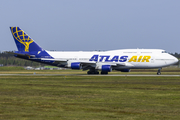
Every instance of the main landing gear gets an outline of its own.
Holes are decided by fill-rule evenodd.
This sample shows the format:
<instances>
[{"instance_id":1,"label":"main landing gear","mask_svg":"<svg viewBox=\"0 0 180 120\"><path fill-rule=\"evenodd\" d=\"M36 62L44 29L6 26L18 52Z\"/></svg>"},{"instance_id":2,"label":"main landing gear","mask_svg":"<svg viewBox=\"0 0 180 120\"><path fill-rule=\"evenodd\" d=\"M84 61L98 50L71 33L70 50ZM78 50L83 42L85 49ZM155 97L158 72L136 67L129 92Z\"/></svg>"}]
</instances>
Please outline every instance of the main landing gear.
<instances>
[{"instance_id":1,"label":"main landing gear","mask_svg":"<svg viewBox=\"0 0 180 120\"><path fill-rule=\"evenodd\" d=\"M88 71L87 74L99 74L99 72L97 71Z\"/></svg>"},{"instance_id":2,"label":"main landing gear","mask_svg":"<svg viewBox=\"0 0 180 120\"><path fill-rule=\"evenodd\" d=\"M157 74L157 75L161 75L161 69L163 68L159 68Z\"/></svg>"},{"instance_id":3,"label":"main landing gear","mask_svg":"<svg viewBox=\"0 0 180 120\"><path fill-rule=\"evenodd\" d=\"M108 74L108 72L105 72L101 71L101 74Z\"/></svg>"},{"instance_id":4,"label":"main landing gear","mask_svg":"<svg viewBox=\"0 0 180 120\"><path fill-rule=\"evenodd\" d=\"M88 71L87 74L99 74L99 72L95 70L96 71ZM108 72L102 71L101 72L102 75L108 74Z\"/></svg>"}]
</instances>

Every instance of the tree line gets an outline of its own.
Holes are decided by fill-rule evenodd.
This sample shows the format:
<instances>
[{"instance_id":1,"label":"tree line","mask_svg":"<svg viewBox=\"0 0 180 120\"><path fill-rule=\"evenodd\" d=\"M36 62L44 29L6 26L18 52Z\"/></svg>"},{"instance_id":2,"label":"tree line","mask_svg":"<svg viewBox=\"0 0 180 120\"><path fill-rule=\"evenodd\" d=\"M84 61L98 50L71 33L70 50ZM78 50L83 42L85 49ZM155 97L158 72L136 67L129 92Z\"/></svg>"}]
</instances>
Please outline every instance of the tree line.
<instances>
[{"instance_id":1,"label":"tree line","mask_svg":"<svg viewBox=\"0 0 180 120\"><path fill-rule=\"evenodd\" d=\"M45 64L40 63L31 61L18 58L14 57L14 55L4 52L0 52L0 65L3 66L1 65L6 66L31 66L35 67L40 66L45 66ZM12 52L11 50L10 52Z\"/></svg>"},{"instance_id":2,"label":"tree line","mask_svg":"<svg viewBox=\"0 0 180 120\"><path fill-rule=\"evenodd\" d=\"M45 64L40 63L26 60L22 59L21 59L14 57L14 55L6 53L7 52L0 52L0 65L7 66L31 66L35 67L40 66L45 66ZM180 58L180 53L169 53L172 55L178 58L179 60ZM11 50L10 52L12 52Z\"/></svg>"},{"instance_id":3,"label":"tree line","mask_svg":"<svg viewBox=\"0 0 180 120\"><path fill-rule=\"evenodd\" d=\"M173 53L169 53L172 55L179 59L180 59L180 53L176 53L176 51L173 55Z\"/></svg>"}]
</instances>

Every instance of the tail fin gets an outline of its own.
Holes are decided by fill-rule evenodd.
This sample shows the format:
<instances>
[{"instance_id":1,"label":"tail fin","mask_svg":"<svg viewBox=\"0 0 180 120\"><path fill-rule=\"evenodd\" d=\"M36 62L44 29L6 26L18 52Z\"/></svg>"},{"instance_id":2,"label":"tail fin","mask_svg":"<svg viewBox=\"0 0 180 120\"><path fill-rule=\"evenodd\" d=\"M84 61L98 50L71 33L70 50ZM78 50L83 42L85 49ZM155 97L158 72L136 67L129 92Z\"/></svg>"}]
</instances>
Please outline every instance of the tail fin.
<instances>
[{"instance_id":1,"label":"tail fin","mask_svg":"<svg viewBox=\"0 0 180 120\"><path fill-rule=\"evenodd\" d=\"M42 51L43 49L35 43L33 39L32 39L22 30L18 27L10 27L10 29L14 38L16 44L18 49L18 51L27 52L38 51Z\"/></svg>"}]
</instances>

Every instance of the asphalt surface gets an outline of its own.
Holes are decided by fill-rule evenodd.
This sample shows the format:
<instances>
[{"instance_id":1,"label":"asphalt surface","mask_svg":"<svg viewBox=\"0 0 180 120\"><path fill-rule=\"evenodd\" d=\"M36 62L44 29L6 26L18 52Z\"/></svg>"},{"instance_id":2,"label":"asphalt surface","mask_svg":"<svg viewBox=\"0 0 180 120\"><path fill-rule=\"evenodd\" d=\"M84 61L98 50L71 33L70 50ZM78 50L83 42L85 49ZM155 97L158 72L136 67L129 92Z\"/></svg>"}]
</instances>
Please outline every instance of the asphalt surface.
<instances>
[{"instance_id":1,"label":"asphalt surface","mask_svg":"<svg viewBox=\"0 0 180 120\"><path fill-rule=\"evenodd\" d=\"M115 74L101 75L102 74L97 75L93 75L79 74L37 74L33 73L35 74L0 74L0 76L136 76L149 77L153 76L154 77L180 77L180 75L143 75L141 74L142 75L138 74L134 75L135 74L122 75L124 74Z\"/></svg>"}]
</instances>

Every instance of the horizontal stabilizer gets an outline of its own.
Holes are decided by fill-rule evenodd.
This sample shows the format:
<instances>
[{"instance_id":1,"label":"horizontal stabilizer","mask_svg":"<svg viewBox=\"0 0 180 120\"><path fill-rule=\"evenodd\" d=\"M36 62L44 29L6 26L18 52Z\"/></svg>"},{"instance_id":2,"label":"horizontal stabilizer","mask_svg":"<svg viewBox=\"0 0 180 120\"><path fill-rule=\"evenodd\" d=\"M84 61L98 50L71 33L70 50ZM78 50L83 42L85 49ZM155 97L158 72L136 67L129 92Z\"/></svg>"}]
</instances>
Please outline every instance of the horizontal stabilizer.
<instances>
[{"instance_id":1,"label":"horizontal stabilizer","mask_svg":"<svg viewBox=\"0 0 180 120\"><path fill-rule=\"evenodd\" d=\"M28 58L32 57L36 57L34 55L24 54L11 52L5 52L7 53L20 56L24 57L28 57Z\"/></svg>"}]
</instances>

